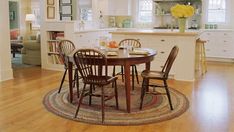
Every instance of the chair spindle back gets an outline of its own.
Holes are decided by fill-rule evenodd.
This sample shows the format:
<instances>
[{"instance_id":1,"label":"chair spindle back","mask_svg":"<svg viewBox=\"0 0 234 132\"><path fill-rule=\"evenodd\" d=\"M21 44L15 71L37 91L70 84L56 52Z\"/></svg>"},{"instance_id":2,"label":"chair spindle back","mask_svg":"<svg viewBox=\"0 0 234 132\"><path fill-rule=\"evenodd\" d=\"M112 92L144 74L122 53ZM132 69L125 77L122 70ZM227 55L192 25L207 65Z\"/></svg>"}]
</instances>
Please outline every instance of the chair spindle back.
<instances>
[{"instance_id":1,"label":"chair spindle back","mask_svg":"<svg viewBox=\"0 0 234 132\"><path fill-rule=\"evenodd\" d=\"M125 39L121 41L120 40L119 46L132 46L134 48L141 48L141 43L136 39Z\"/></svg>"},{"instance_id":2,"label":"chair spindle back","mask_svg":"<svg viewBox=\"0 0 234 132\"><path fill-rule=\"evenodd\" d=\"M106 56L102 53L94 49L81 49L77 51L76 52L74 55L74 60L77 67L83 79L84 83L91 82L98 84L99 79L95 78L97 77L101 77L102 75L102 69L104 65L105 72L104 70L105 75L103 75L107 78L108 73L107 66L107 61ZM100 81L102 80L101 78Z\"/></svg>"},{"instance_id":3,"label":"chair spindle back","mask_svg":"<svg viewBox=\"0 0 234 132\"><path fill-rule=\"evenodd\" d=\"M164 77L167 78L168 78L169 73L173 64L175 60L179 50L178 46L174 46L171 51L168 57L166 62L165 63L163 67L162 72L165 73Z\"/></svg>"},{"instance_id":4,"label":"chair spindle back","mask_svg":"<svg viewBox=\"0 0 234 132\"><path fill-rule=\"evenodd\" d=\"M60 57L66 67L68 66L68 58L66 56L72 53L75 49L75 45L69 40L61 40L59 44L59 48L58 49Z\"/></svg>"}]
</instances>

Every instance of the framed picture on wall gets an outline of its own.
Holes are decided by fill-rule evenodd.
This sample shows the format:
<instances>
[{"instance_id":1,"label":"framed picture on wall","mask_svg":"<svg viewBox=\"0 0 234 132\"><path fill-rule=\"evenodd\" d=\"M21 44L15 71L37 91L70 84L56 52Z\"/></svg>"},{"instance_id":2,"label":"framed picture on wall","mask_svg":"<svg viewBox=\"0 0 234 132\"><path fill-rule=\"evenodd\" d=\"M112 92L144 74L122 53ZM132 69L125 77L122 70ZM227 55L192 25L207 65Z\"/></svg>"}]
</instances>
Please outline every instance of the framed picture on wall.
<instances>
[{"instance_id":1,"label":"framed picture on wall","mask_svg":"<svg viewBox=\"0 0 234 132\"><path fill-rule=\"evenodd\" d=\"M54 5L54 0L47 0L47 5Z\"/></svg>"},{"instance_id":2,"label":"framed picture on wall","mask_svg":"<svg viewBox=\"0 0 234 132\"><path fill-rule=\"evenodd\" d=\"M55 19L55 7L49 6L47 8L47 19Z\"/></svg>"},{"instance_id":3,"label":"framed picture on wall","mask_svg":"<svg viewBox=\"0 0 234 132\"><path fill-rule=\"evenodd\" d=\"M61 0L61 4L71 4L71 0Z\"/></svg>"},{"instance_id":4,"label":"framed picture on wall","mask_svg":"<svg viewBox=\"0 0 234 132\"><path fill-rule=\"evenodd\" d=\"M63 15L66 14L67 15L71 15L72 13L72 6L70 5L66 5L68 6L61 6L61 11Z\"/></svg>"}]
</instances>

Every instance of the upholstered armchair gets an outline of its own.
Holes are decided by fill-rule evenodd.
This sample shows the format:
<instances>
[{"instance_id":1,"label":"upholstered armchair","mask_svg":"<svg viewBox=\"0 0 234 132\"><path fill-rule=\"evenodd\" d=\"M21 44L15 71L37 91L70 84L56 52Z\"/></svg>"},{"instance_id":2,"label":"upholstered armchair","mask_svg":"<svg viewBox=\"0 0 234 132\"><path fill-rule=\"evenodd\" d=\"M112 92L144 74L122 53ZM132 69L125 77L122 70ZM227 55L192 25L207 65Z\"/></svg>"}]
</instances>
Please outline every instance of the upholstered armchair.
<instances>
[{"instance_id":1,"label":"upholstered armchair","mask_svg":"<svg viewBox=\"0 0 234 132\"><path fill-rule=\"evenodd\" d=\"M31 38L30 40L26 40L23 42L23 46L24 46L21 52L22 52L22 63L26 64L35 65L41 65L41 51L40 38L40 34L37 34L36 37L29 37Z\"/></svg>"}]
</instances>

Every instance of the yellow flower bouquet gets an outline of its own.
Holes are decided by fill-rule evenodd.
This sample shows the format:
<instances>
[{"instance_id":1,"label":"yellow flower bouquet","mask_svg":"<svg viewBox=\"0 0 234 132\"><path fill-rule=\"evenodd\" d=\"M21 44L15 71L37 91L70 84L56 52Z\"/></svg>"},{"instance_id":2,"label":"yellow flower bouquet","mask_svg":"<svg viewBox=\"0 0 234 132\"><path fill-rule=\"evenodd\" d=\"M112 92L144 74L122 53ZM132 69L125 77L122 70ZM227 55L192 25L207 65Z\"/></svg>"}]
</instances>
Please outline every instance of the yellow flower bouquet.
<instances>
[{"instance_id":1,"label":"yellow flower bouquet","mask_svg":"<svg viewBox=\"0 0 234 132\"><path fill-rule=\"evenodd\" d=\"M171 12L172 16L176 17L177 18L185 18L190 17L194 15L194 7L189 5L183 5L177 4L171 8Z\"/></svg>"},{"instance_id":2,"label":"yellow flower bouquet","mask_svg":"<svg viewBox=\"0 0 234 132\"><path fill-rule=\"evenodd\" d=\"M175 6L171 7L171 12L172 16L173 16L178 19L179 27L179 31L181 32L185 32L185 28L186 20L187 17L190 17L194 15L194 7L189 5L184 5L176 4Z\"/></svg>"}]
</instances>

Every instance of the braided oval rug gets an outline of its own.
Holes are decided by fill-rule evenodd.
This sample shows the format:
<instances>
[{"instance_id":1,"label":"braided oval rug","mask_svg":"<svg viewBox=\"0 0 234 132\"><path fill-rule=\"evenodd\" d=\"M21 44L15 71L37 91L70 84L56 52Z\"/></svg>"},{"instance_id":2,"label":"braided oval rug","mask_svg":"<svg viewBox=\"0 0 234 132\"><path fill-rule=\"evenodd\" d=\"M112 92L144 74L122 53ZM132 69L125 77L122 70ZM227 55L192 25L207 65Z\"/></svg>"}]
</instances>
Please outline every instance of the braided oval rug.
<instances>
[{"instance_id":1,"label":"braided oval rug","mask_svg":"<svg viewBox=\"0 0 234 132\"><path fill-rule=\"evenodd\" d=\"M104 125L139 125L144 124L155 123L172 119L177 117L183 114L187 110L189 106L189 102L185 95L176 90L172 88L169 88L170 93L174 110L170 110L169 103L167 97L165 93L165 89L161 88L156 88L157 95L146 94L144 98L143 109L139 111L140 99L140 93L141 89L140 85L136 84L135 89L131 93L131 113L126 113L126 102L124 85L120 82L117 87L118 87L119 110L117 110L115 106L115 98L112 99L105 102L105 118ZM64 86L58 95L58 89L55 89L46 94L43 100L43 104L47 110L55 114L64 118L72 120L86 123L97 124L102 124L101 119L101 98L95 97L92 98L92 104L93 105L89 106L89 98L88 96L84 98L79 112L77 118L74 118L74 116L78 102L77 94L74 88L74 99L73 103L69 103L69 93L68 86ZM115 89L110 86L104 88L111 90ZM96 88L96 92L98 92L98 88ZM79 87L82 88L82 86Z\"/></svg>"}]
</instances>

